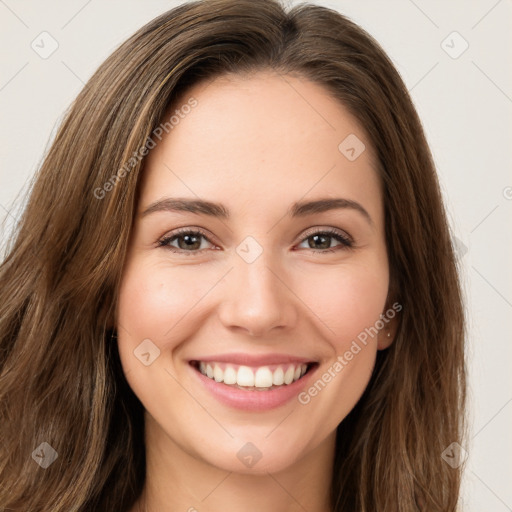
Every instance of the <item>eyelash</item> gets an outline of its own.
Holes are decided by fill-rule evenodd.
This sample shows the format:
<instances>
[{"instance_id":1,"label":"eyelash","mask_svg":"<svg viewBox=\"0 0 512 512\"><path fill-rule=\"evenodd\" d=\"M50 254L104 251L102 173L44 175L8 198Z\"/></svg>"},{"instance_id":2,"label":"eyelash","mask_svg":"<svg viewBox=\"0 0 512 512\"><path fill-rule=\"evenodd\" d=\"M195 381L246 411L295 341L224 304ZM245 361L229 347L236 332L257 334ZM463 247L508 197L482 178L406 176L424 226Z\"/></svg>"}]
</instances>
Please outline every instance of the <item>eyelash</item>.
<instances>
[{"instance_id":1,"label":"eyelash","mask_svg":"<svg viewBox=\"0 0 512 512\"><path fill-rule=\"evenodd\" d=\"M188 235L205 238L209 243L213 243L206 237L206 233L198 229L182 228L169 235L165 236L158 241L158 247L162 247L175 253L185 254L187 256L198 254L201 250L186 251L171 246L168 244L181 236ZM340 250L353 248L353 242L351 238L342 234L337 230L330 228L328 228L307 233L301 241L301 243L315 235L326 235L339 241L342 245L334 248L322 249L308 249L316 253L331 253Z\"/></svg>"}]
</instances>

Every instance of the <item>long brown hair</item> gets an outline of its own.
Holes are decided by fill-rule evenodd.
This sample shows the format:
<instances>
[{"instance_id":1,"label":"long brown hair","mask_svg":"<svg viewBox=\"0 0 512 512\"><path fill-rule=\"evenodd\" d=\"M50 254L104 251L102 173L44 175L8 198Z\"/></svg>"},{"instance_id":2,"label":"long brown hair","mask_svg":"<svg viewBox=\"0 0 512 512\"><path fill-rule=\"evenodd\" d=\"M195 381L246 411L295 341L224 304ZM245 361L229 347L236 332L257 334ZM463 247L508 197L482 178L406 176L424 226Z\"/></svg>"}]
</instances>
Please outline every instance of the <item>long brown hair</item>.
<instances>
[{"instance_id":1,"label":"long brown hair","mask_svg":"<svg viewBox=\"0 0 512 512\"><path fill-rule=\"evenodd\" d=\"M227 74L271 70L282 75L291 74L320 84L364 125L377 156L385 209L385 222L392 291L402 307L397 335L390 348L379 352L374 372L364 395L338 428L331 503L334 511L448 512L456 509L463 466L453 468L440 457L452 441L463 445L466 427L465 406L464 314L456 261L432 157L408 91L388 57L373 38L347 18L328 8L304 4L285 10L277 0L210 0L185 3L151 21L120 46L98 69L71 106L36 177L25 209L0 268L0 504L2 510L45 511L128 511L142 491L145 474L143 407L128 385L122 371L113 332L117 294L137 199L137 185L145 162L141 151L174 99L194 83ZM59 455L45 470L35 463L33 452L45 441Z\"/></svg>"}]
</instances>

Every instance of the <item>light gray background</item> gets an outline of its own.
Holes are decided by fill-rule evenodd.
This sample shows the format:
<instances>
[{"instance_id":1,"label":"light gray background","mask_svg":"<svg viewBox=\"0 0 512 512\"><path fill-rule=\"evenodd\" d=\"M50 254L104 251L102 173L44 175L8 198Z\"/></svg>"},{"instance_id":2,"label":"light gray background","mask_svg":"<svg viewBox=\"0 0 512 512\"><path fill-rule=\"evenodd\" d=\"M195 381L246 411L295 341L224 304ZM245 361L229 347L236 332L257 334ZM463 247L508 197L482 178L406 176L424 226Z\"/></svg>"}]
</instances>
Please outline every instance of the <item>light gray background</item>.
<instances>
[{"instance_id":1,"label":"light gray background","mask_svg":"<svg viewBox=\"0 0 512 512\"><path fill-rule=\"evenodd\" d=\"M435 159L462 265L469 323L468 351L470 376L471 440L465 447L469 457L463 492L463 510L471 512L485 510L496 512L512 511L512 422L511 329L512 295L511 248L512 176L510 172L512 133L512 0L449 1L427 0L359 1L332 0L311 2L333 8L350 17L373 35L389 54L407 84L424 125ZM182 2L155 0L55 0L40 2L33 0L0 0L0 222L5 219L4 234L13 227L23 205L21 196L14 202L19 193L23 193L46 151L65 110L97 67L118 45L149 20ZM30 46L46 30L58 43L58 49L44 60ZM458 32L470 47L457 58L452 58L465 44L453 31Z\"/></svg>"}]
</instances>

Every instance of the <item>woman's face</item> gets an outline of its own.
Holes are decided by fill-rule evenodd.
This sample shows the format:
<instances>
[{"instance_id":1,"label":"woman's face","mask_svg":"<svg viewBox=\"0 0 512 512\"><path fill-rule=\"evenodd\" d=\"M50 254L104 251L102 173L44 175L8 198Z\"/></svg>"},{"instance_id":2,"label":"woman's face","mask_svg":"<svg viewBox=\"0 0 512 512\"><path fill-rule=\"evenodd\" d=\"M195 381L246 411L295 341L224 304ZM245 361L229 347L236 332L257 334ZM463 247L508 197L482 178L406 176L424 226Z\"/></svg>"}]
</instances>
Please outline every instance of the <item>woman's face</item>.
<instances>
[{"instance_id":1,"label":"woman's face","mask_svg":"<svg viewBox=\"0 0 512 512\"><path fill-rule=\"evenodd\" d=\"M157 146L148 155L141 184L138 208L121 286L116 320L120 357L129 384L146 409L146 434L164 450L171 448L230 472L273 472L285 468L314 450L333 442L335 429L358 401L370 378L377 351L389 345L385 328L375 335L381 314L385 313L389 279L383 220L383 201L369 140L355 119L319 85L289 76L261 73L246 78L232 77L194 86L182 96L168 116L175 115ZM337 204L316 203L321 200L336 200Z\"/></svg>"}]
</instances>

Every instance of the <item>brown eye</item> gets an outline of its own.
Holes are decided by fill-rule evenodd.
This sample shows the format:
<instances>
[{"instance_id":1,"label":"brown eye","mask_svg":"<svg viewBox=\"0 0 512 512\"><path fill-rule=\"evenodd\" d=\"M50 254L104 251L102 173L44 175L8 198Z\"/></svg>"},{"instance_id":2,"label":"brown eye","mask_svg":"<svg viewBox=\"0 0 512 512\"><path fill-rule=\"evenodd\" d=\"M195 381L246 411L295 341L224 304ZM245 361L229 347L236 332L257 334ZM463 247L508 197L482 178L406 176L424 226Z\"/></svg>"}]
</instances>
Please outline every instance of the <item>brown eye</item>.
<instances>
[{"instance_id":1,"label":"brown eye","mask_svg":"<svg viewBox=\"0 0 512 512\"><path fill-rule=\"evenodd\" d=\"M308 248L316 252L332 252L346 248L351 248L353 244L352 240L347 236L336 230L324 230L307 234L301 243L308 242ZM331 247L332 240L338 241L339 245Z\"/></svg>"},{"instance_id":2,"label":"brown eye","mask_svg":"<svg viewBox=\"0 0 512 512\"><path fill-rule=\"evenodd\" d=\"M158 246L167 248L174 252L179 252L193 254L205 249L202 245L202 241L203 239L211 243L203 233L199 231L187 230L183 230L167 236L163 238L158 242ZM177 245L170 245L175 243L176 241Z\"/></svg>"}]
</instances>

